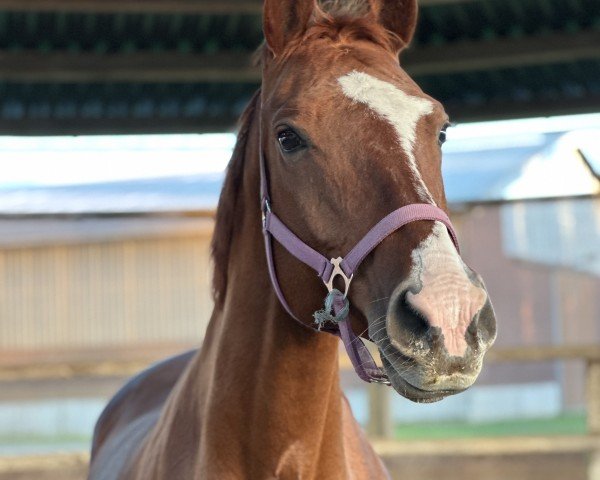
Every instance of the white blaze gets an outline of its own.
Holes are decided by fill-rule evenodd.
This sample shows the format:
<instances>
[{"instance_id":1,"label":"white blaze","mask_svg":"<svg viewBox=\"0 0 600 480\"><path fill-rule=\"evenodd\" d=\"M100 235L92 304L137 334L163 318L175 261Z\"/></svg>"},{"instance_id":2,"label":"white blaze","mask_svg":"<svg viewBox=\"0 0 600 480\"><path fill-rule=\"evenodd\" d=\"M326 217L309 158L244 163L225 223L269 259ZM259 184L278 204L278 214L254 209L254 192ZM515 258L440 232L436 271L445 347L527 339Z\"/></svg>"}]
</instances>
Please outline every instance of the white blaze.
<instances>
[{"instance_id":1,"label":"white blaze","mask_svg":"<svg viewBox=\"0 0 600 480\"><path fill-rule=\"evenodd\" d=\"M407 94L392 84L378 79L363 72L354 71L339 78L339 82L345 95L354 101L364 104L391 124L394 128L398 137L399 144L404 151L408 159L408 165L415 181L415 187L422 201L433 204L435 203L423 180L417 167L414 152L414 148L416 140L416 131L419 120L424 116L433 112L433 103L425 99L412 96Z\"/></svg>"}]
</instances>

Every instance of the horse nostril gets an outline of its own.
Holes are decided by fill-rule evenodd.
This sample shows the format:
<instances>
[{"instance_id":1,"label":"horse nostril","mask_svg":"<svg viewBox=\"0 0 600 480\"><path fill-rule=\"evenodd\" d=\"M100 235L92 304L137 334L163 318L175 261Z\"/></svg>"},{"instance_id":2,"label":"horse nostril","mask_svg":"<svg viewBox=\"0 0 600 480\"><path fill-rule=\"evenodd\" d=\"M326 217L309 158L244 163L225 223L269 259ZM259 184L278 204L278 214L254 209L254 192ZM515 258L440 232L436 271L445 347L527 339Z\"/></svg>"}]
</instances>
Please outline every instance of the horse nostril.
<instances>
[{"instance_id":1,"label":"horse nostril","mask_svg":"<svg viewBox=\"0 0 600 480\"><path fill-rule=\"evenodd\" d=\"M405 354L411 356L422 354L429 348L429 336L430 326L426 318L417 310L410 305L407 296L407 291L396 297L393 301L389 312L388 329L388 334L391 341L395 346Z\"/></svg>"},{"instance_id":2,"label":"horse nostril","mask_svg":"<svg viewBox=\"0 0 600 480\"><path fill-rule=\"evenodd\" d=\"M479 313L477 320L475 328L476 335L485 348L489 348L494 343L497 333L495 312L491 303L488 298L488 300Z\"/></svg>"},{"instance_id":3,"label":"horse nostril","mask_svg":"<svg viewBox=\"0 0 600 480\"><path fill-rule=\"evenodd\" d=\"M404 327L415 335L425 335L430 328L429 323L422 313L409 302L409 292L408 292L402 296L401 307L404 312Z\"/></svg>"},{"instance_id":4,"label":"horse nostril","mask_svg":"<svg viewBox=\"0 0 600 480\"><path fill-rule=\"evenodd\" d=\"M495 321L492 308L484 288L469 282L460 282L461 277L450 283L443 276L442 279L425 285L416 293L409 288L398 294L390 312L389 327L390 341L399 349L414 357L426 347L427 352L455 357L464 357L469 351L469 347L474 351L488 350L495 336ZM415 351L415 345L420 347Z\"/></svg>"}]
</instances>

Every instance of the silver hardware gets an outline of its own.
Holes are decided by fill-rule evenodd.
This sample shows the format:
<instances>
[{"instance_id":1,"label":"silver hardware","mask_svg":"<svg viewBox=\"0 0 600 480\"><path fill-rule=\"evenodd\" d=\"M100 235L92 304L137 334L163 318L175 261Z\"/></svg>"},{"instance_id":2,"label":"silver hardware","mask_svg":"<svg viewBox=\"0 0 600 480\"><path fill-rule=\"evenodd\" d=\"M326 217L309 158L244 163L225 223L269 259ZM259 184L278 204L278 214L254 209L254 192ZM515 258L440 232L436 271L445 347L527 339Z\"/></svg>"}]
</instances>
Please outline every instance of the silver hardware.
<instances>
[{"instance_id":1,"label":"silver hardware","mask_svg":"<svg viewBox=\"0 0 600 480\"><path fill-rule=\"evenodd\" d=\"M262 222L263 228L266 228L266 217L267 213L271 212L271 207L269 201L270 200L264 199L261 211L262 217Z\"/></svg>"},{"instance_id":2,"label":"silver hardware","mask_svg":"<svg viewBox=\"0 0 600 480\"><path fill-rule=\"evenodd\" d=\"M371 383L379 384L389 386L391 386L391 382L387 378L383 377L385 378L371 378Z\"/></svg>"},{"instance_id":3,"label":"silver hardware","mask_svg":"<svg viewBox=\"0 0 600 480\"><path fill-rule=\"evenodd\" d=\"M347 296L353 275L348 278L341 267L342 257L338 257L329 261L334 267L328 282L324 282L329 292L333 292L334 288L333 284L334 280L337 276L341 276L344 281L345 286L344 289L344 299Z\"/></svg>"}]
</instances>

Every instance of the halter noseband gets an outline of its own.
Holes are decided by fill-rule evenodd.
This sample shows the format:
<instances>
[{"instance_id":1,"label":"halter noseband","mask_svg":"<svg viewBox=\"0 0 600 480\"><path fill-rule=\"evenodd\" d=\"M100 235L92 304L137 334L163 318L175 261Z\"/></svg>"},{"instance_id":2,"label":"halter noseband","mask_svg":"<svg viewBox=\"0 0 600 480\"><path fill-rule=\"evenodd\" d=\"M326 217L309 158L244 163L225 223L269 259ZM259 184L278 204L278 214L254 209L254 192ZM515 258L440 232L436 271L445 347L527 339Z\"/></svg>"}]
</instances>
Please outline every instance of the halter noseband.
<instances>
[{"instance_id":1,"label":"halter noseband","mask_svg":"<svg viewBox=\"0 0 600 480\"><path fill-rule=\"evenodd\" d=\"M290 254L313 269L329 291L325 301L325 309L315 313L316 330L328 332L341 338L349 357L358 376L363 380L370 383L380 383L390 385L387 375L377 365L368 349L352 329L348 316L349 310L348 291L355 272L365 257L386 238L400 228L412 222L425 220L442 222L446 226L456 248L459 249L457 237L450 220L445 212L436 206L428 204L411 204L395 210L380 221L366 234L346 256L329 260L299 239L272 211L264 155L261 146L260 151L261 212L268 268L273 288L281 304L289 315L304 327L309 327L294 315L284 296L278 281L273 259L272 238L276 239ZM333 280L339 276L344 282L344 293L333 287Z\"/></svg>"}]
</instances>

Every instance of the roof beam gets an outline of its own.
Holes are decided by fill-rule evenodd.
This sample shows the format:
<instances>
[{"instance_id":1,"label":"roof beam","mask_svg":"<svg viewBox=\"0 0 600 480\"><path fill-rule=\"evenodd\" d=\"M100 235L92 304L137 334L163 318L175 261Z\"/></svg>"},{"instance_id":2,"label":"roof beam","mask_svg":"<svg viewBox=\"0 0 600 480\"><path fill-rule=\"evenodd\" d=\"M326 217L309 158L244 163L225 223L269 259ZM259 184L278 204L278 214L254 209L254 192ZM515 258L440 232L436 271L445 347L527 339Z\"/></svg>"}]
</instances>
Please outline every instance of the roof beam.
<instances>
[{"instance_id":1,"label":"roof beam","mask_svg":"<svg viewBox=\"0 0 600 480\"><path fill-rule=\"evenodd\" d=\"M39 83L57 82L72 83L116 82L162 82L193 83L198 82L259 83L261 70L253 65L251 55L226 52L213 55L141 52L126 54L97 55L92 53L76 54L62 52L50 53L28 51L24 52L0 52L0 81ZM406 52L401 62L412 76L436 75L540 65L600 58L600 31L593 30L576 35L566 34L557 34L519 40L507 39L487 43L473 42L453 44L445 47L416 47Z\"/></svg>"},{"instance_id":2,"label":"roof beam","mask_svg":"<svg viewBox=\"0 0 600 480\"><path fill-rule=\"evenodd\" d=\"M260 14L262 10L262 1L253 0L113 0L0 0L0 10L24 12L52 12L56 11L70 13L132 13L193 14Z\"/></svg>"},{"instance_id":3,"label":"roof beam","mask_svg":"<svg viewBox=\"0 0 600 480\"><path fill-rule=\"evenodd\" d=\"M260 14L262 10L262 0L0 0L0 10L26 12L55 12L53 11L80 13L152 13L175 14ZM481 0L419 0L420 5L424 7L442 4L466 3Z\"/></svg>"},{"instance_id":4,"label":"roof beam","mask_svg":"<svg viewBox=\"0 0 600 480\"><path fill-rule=\"evenodd\" d=\"M162 118L158 117L141 119L131 118L112 119L108 118L34 119L30 118L14 119L0 119L0 135L42 136L47 135L77 135L155 133L199 133L233 131L237 123L237 118L230 116L215 118ZM489 102L475 107L465 104L454 103L446 105L453 120L463 122L533 117L592 112L600 111L600 94L572 99L524 102Z\"/></svg>"},{"instance_id":5,"label":"roof beam","mask_svg":"<svg viewBox=\"0 0 600 480\"><path fill-rule=\"evenodd\" d=\"M591 30L573 34L560 33L535 37L503 39L489 42L481 41L458 42L441 47L426 46L421 48L417 47L407 50L402 58L402 63L408 72L415 76L447 74L549 64L600 58L600 31Z\"/></svg>"},{"instance_id":6,"label":"roof beam","mask_svg":"<svg viewBox=\"0 0 600 480\"><path fill-rule=\"evenodd\" d=\"M31 83L99 83L108 82L157 83L194 83L198 82L231 83L260 83L261 74L259 69L253 65L251 55L227 53L212 55L140 52L128 54L116 54L100 55L92 54L46 53L29 51L25 52L0 52L0 81Z\"/></svg>"}]
</instances>

